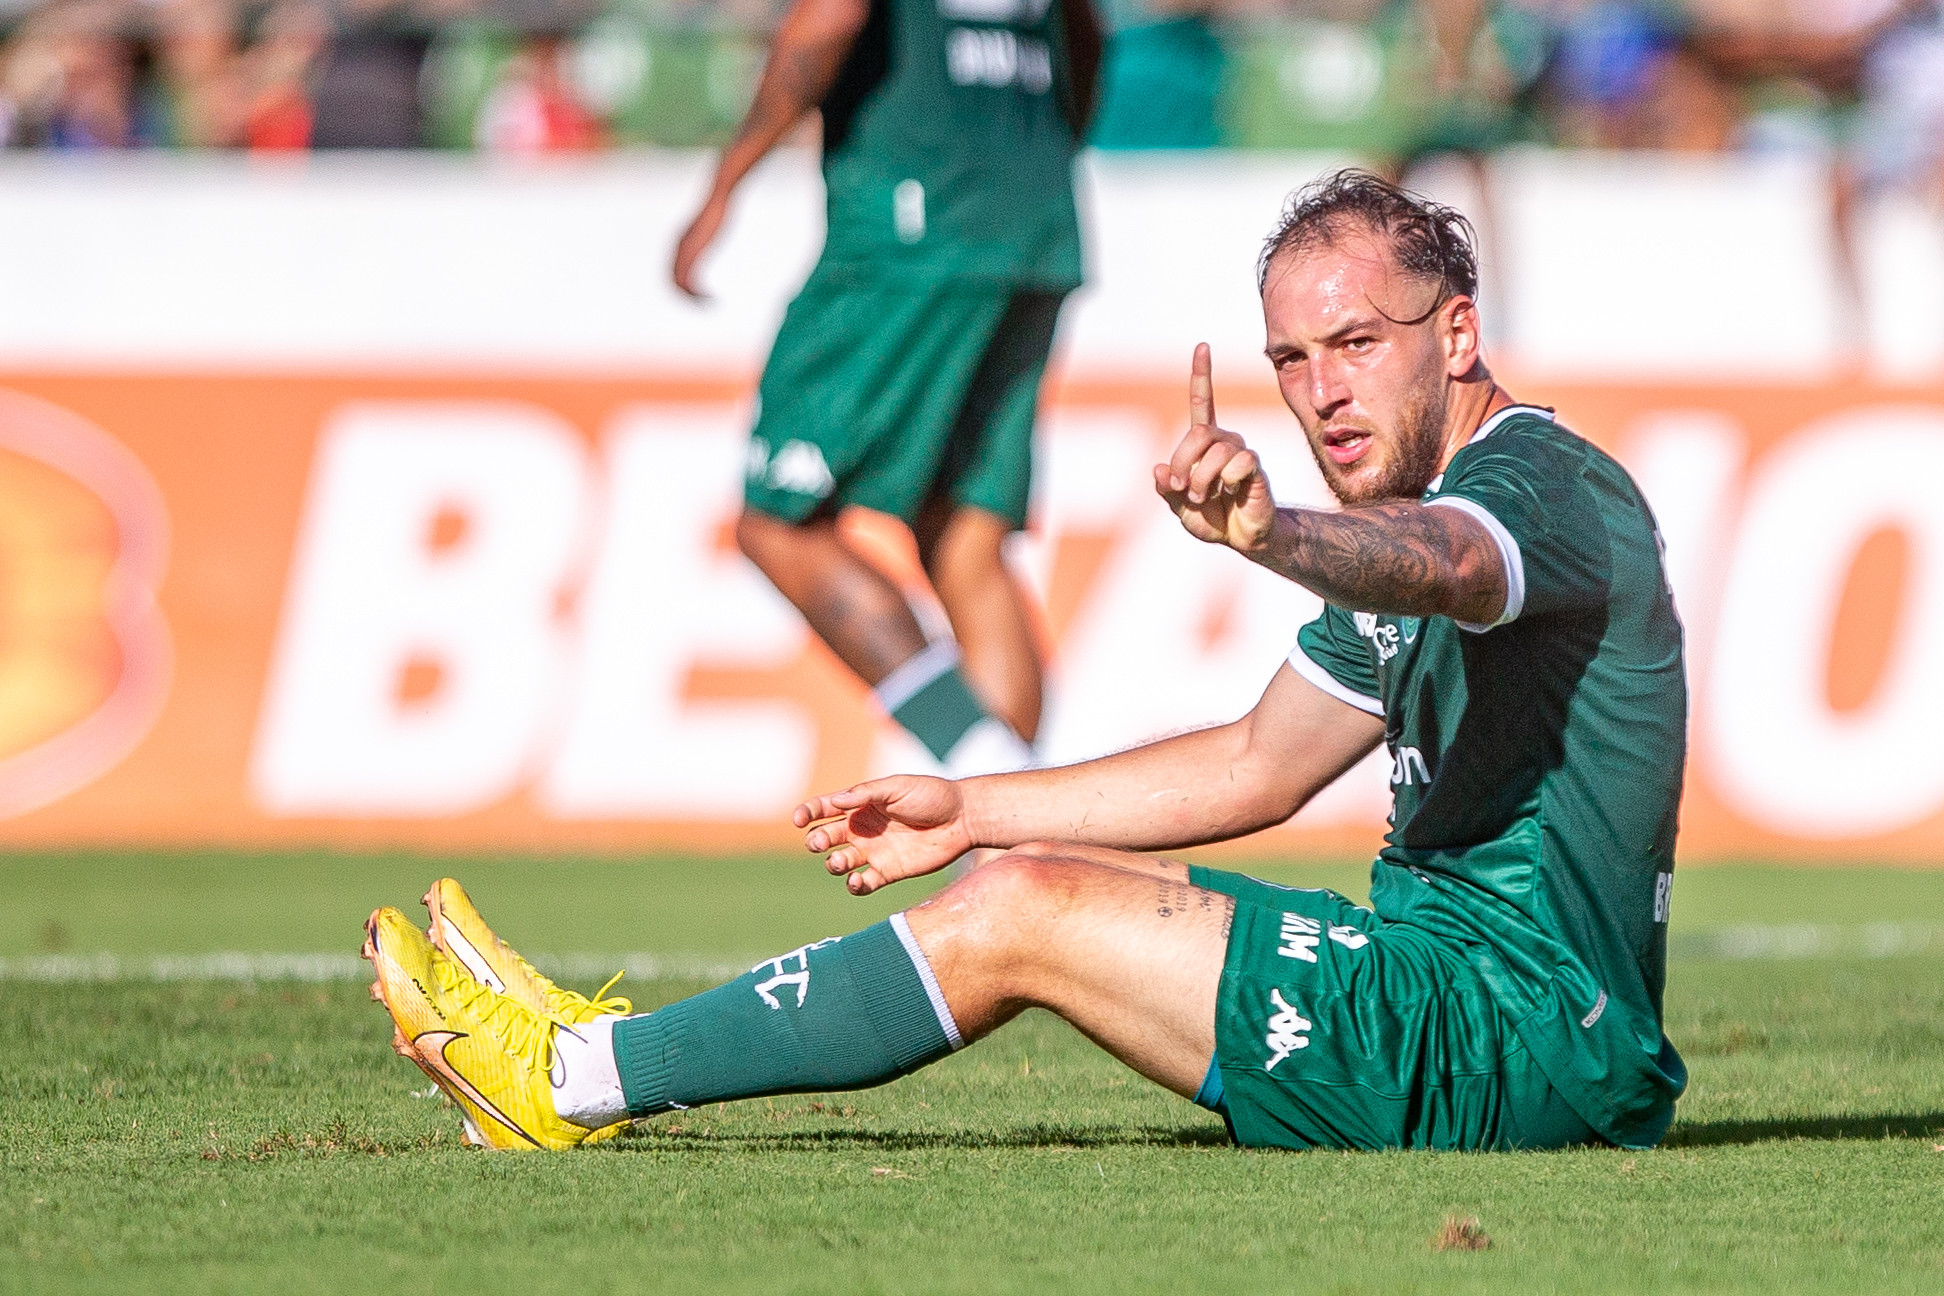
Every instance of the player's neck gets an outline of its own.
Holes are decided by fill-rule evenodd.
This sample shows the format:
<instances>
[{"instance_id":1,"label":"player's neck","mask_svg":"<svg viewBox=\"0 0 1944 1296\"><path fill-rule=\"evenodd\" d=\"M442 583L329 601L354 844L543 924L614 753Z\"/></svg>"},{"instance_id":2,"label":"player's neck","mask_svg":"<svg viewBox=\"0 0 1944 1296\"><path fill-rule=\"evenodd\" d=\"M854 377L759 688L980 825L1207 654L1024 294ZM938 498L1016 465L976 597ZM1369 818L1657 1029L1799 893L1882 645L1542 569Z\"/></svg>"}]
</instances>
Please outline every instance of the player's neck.
<instances>
[{"instance_id":1,"label":"player's neck","mask_svg":"<svg viewBox=\"0 0 1944 1296\"><path fill-rule=\"evenodd\" d=\"M1462 384L1448 408L1443 452L1438 471L1443 472L1457 452L1465 447L1483 424L1498 412L1516 403L1489 375L1484 381Z\"/></svg>"}]
</instances>

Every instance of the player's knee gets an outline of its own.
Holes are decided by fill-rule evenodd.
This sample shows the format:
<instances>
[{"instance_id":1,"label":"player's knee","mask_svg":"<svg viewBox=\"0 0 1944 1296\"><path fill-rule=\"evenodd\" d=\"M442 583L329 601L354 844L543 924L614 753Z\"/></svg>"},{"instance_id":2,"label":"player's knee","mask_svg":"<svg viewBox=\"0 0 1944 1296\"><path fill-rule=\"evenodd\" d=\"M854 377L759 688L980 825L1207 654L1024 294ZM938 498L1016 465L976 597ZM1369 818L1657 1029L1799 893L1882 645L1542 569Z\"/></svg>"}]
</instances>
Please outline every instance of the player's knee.
<instances>
[{"instance_id":1,"label":"player's knee","mask_svg":"<svg viewBox=\"0 0 1944 1296\"><path fill-rule=\"evenodd\" d=\"M960 508L941 530L920 539L920 562L935 585L953 586L960 585L976 586L1004 572L1003 545L1010 528L1004 520L978 509Z\"/></svg>"},{"instance_id":2,"label":"player's knee","mask_svg":"<svg viewBox=\"0 0 1944 1296\"><path fill-rule=\"evenodd\" d=\"M951 904L976 919L969 925L979 931L983 942L1004 946L1020 940L1036 941L1050 923L1070 906L1076 884L1071 864L1050 853L1036 854L1017 848L989 862L952 884L947 893Z\"/></svg>"}]
</instances>

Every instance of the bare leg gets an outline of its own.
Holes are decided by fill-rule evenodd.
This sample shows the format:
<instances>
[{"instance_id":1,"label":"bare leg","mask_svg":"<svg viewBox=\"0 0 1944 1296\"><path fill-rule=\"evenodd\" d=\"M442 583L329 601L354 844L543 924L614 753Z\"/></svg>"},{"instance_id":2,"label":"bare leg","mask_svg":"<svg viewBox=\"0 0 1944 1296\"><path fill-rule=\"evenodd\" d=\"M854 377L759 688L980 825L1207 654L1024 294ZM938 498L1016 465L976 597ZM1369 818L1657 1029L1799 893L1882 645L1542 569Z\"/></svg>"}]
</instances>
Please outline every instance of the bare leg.
<instances>
[{"instance_id":1,"label":"bare leg","mask_svg":"<svg viewBox=\"0 0 1944 1296\"><path fill-rule=\"evenodd\" d=\"M1102 861L1118 852L1088 850L1089 859L1061 857L1058 846L1008 854L962 878L905 915L965 1039L982 1037L1029 1007L1049 1008L1140 1074L1188 1098L1198 1093L1213 1054L1216 998L1235 903L1227 896L1192 887L1182 878L1159 875L1150 857L1126 855L1127 867Z\"/></svg>"},{"instance_id":2,"label":"bare leg","mask_svg":"<svg viewBox=\"0 0 1944 1296\"><path fill-rule=\"evenodd\" d=\"M738 520L736 534L739 547L802 614L821 639L868 684L874 686L927 645L925 637L899 589L843 542L832 519L813 519L796 525L753 510L745 510Z\"/></svg>"},{"instance_id":3,"label":"bare leg","mask_svg":"<svg viewBox=\"0 0 1944 1296\"><path fill-rule=\"evenodd\" d=\"M1042 672L1024 592L1003 559L1002 543L1011 529L1005 520L980 508L956 506L941 500L926 506L914 528L925 570L949 618L961 652L961 668L970 686L986 707L1030 743L1037 733L1042 709Z\"/></svg>"}]
</instances>

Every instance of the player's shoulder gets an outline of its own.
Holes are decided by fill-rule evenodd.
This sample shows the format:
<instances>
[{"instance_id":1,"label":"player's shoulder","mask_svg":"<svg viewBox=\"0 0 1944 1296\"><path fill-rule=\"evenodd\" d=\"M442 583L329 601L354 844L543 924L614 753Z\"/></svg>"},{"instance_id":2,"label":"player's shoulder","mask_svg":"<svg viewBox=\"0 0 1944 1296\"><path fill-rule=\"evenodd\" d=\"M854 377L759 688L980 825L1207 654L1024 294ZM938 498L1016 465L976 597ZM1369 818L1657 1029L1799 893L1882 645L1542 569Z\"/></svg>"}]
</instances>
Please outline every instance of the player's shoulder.
<instances>
[{"instance_id":1,"label":"player's shoulder","mask_svg":"<svg viewBox=\"0 0 1944 1296\"><path fill-rule=\"evenodd\" d=\"M1591 477L1605 484L1628 481L1626 471L1605 451L1570 428L1551 407L1517 404L1500 409L1488 418L1450 461L1444 484L1454 484L1473 472L1518 469L1520 475L1536 480Z\"/></svg>"},{"instance_id":2,"label":"player's shoulder","mask_svg":"<svg viewBox=\"0 0 1944 1296\"><path fill-rule=\"evenodd\" d=\"M1441 491L1463 495L1487 494L1495 497L1508 492L1532 500L1545 511L1587 509L1609 524L1631 525L1635 519L1651 527L1651 516L1642 492L1624 467L1607 452L1566 425L1551 408L1517 405L1496 412L1453 458L1438 484Z\"/></svg>"}]
</instances>

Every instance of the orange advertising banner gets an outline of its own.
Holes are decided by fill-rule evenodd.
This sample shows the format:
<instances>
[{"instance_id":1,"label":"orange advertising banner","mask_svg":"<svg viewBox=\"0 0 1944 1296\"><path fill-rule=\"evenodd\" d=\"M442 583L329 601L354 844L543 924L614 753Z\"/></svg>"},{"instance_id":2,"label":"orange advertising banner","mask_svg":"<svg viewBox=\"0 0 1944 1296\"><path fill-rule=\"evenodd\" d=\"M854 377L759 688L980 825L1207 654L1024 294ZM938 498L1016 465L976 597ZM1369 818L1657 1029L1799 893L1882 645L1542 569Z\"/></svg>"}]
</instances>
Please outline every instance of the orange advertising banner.
<instances>
[{"instance_id":1,"label":"orange advertising banner","mask_svg":"<svg viewBox=\"0 0 1944 1296\"><path fill-rule=\"evenodd\" d=\"M12 847L80 844L401 845L432 849L742 848L793 843L786 814L800 797L895 768L923 768L923 758L734 550L748 384L666 379L14 375L0 379L0 835ZM1656 509L1689 639L1691 745L1682 844L1687 860L1786 859L1944 865L1944 504L1944 390L1513 385L1627 463ZM1033 526L1012 557L1043 603L1050 700L1041 746L1048 760L1075 760L1247 709L1317 606L1305 592L1186 537L1149 491L1149 467L1180 432L1182 393L1169 381L1069 381L1049 395ZM1288 823L1237 850L1339 854L1374 850L1383 827L1390 766L1381 752ZM1324 502L1298 433L1271 388L1222 392L1222 418L1261 448L1281 498ZM845 523L924 598L905 534L883 518Z\"/></svg>"}]
</instances>

